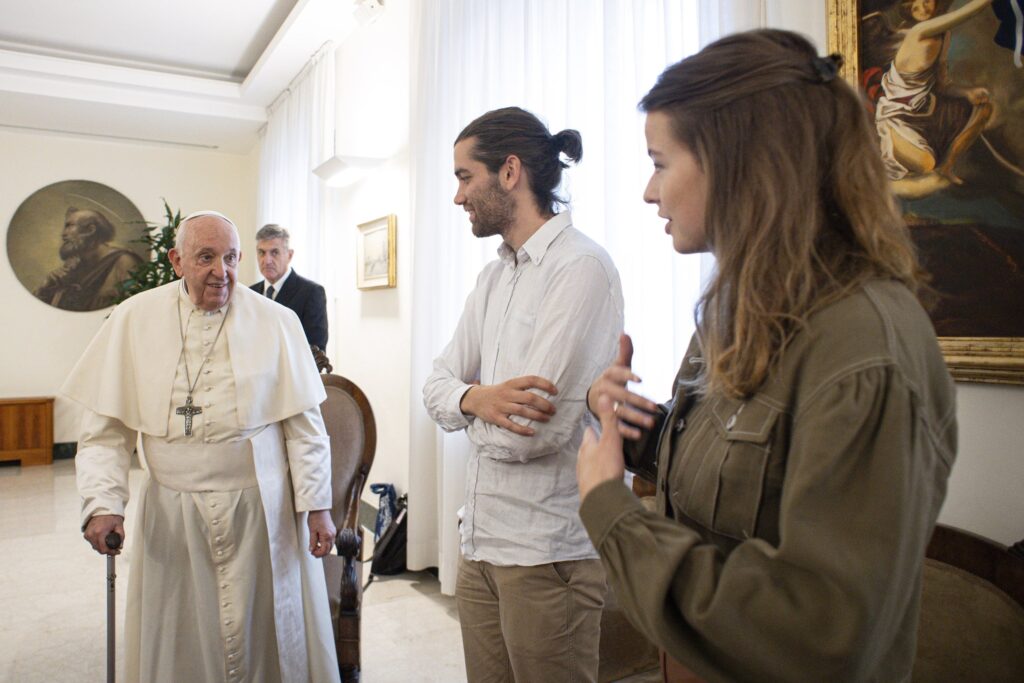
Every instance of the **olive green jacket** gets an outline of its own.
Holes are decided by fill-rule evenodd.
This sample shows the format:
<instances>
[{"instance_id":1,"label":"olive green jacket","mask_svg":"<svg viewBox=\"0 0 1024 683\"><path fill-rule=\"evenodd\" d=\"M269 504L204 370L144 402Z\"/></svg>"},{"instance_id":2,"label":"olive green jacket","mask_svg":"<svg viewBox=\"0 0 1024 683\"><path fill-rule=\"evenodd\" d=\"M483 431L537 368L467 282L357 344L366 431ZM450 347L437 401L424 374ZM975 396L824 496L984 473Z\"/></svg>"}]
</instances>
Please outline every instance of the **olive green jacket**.
<instances>
[{"instance_id":1,"label":"olive green jacket","mask_svg":"<svg viewBox=\"0 0 1024 683\"><path fill-rule=\"evenodd\" d=\"M941 505L956 450L954 387L941 355L930 320L910 291L895 282L872 281L856 292L813 315L791 343L761 389L745 401L712 394L702 399L680 420L685 394L681 388L660 417L658 426L637 443L627 445L627 459L643 449L657 449L659 514L647 511L623 484L612 480L592 490L581 505L581 516L625 612L646 636L707 681L902 681L908 679L914 658L924 552ZM694 375L701 360L693 343L680 369L680 379Z\"/></svg>"}]
</instances>

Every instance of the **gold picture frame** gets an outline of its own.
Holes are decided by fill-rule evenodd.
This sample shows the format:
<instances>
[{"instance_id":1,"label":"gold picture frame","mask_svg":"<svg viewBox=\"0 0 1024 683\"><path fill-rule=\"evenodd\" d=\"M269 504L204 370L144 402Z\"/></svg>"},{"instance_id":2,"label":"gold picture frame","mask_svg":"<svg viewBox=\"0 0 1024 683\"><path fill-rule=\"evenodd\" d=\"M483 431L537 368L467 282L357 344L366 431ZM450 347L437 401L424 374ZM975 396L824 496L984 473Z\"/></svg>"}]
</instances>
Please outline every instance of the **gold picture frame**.
<instances>
[{"instance_id":1,"label":"gold picture frame","mask_svg":"<svg viewBox=\"0 0 1024 683\"><path fill-rule=\"evenodd\" d=\"M939 343L951 373L956 380L961 381L1006 384L1024 384L1024 336L971 336L971 330L960 326L955 336L944 336L943 321L933 317L940 335ZM869 64L873 55L877 61L878 43L866 43L874 33L866 22L870 19L877 22L879 2L865 4L862 0L827 0L827 28L828 52L839 52L845 58L840 74L864 94L870 103L872 86L878 91L878 82L872 82L872 69L879 72L878 65ZM1009 301L1024 299L1024 293L1014 286L992 291L992 297L1010 297ZM931 256L937 261L947 261L962 258L961 252L934 253L934 241ZM932 284L940 295L944 294L942 272L936 273ZM943 40L972 40L970 33L953 35ZM928 245L922 245L915 234L915 239L926 261ZM985 28L990 31L994 18L982 18L978 23L988 22ZM1018 304L1011 303L1000 310L1014 312ZM954 189L952 202L957 201ZM1024 229L1024 224L1015 227Z\"/></svg>"},{"instance_id":2,"label":"gold picture frame","mask_svg":"<svg viewBox=\"0 0 1024 683\"><path fill-rule=\"evenodd\" d=\"M356 279L357 289L364 290L394 288L397 284L397 220L396 215L391 214L358 225Z\"/></svg>"}]
</instances>

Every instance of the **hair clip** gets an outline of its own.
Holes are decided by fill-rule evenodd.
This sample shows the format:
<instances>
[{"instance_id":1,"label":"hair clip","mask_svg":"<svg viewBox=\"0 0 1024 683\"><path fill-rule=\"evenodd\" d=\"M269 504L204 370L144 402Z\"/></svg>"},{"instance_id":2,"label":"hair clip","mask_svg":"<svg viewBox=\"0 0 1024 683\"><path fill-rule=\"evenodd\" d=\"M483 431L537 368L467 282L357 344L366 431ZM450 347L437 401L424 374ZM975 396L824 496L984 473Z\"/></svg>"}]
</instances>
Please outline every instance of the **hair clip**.
<instances>
[{"instance_id":1,"label":"hair clip","mask_svg":"<svg viewBox=\"0 0 1024 683\"><path fill-rule=\"evenodd\" d=\"M837 53L833 53L825 57L820 57L816 56L811 59L811 63L814 68L821 83L828 83L835 79L838 73L839 69L843 64L843 58L841 54Z\"/></svg>"}]
</instances>

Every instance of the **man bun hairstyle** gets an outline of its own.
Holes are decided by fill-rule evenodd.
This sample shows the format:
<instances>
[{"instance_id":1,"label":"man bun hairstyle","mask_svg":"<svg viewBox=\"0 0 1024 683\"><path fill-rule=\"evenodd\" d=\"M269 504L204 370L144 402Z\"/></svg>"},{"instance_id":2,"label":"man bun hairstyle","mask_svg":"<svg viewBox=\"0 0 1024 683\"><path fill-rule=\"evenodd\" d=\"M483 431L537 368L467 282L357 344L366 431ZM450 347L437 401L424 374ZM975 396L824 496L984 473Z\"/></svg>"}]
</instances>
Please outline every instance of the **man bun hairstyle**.
<instances>
[{"instance_id":1,"label":"man bun hairstyle","mask_svg":"<svg viewBox=\"0 0 1024 683\"><path fill-rule=\"evenodd\" d=\"M455 144L470 138L475 139L471 157L484 164L491 173L497 173L511 154L518 157L527 176L529 185L539 210L546 214L554 214L558 205L564 206L568 202L554 192L561 183L562 171L569 165L561 158L563 154L571 163L578 163L582 157L582 137L577 130L567 129L551 135L546 126L533 114L519 107L506 107L485 113L466 126L455 140Z\"/></svg>"}]
</instances>

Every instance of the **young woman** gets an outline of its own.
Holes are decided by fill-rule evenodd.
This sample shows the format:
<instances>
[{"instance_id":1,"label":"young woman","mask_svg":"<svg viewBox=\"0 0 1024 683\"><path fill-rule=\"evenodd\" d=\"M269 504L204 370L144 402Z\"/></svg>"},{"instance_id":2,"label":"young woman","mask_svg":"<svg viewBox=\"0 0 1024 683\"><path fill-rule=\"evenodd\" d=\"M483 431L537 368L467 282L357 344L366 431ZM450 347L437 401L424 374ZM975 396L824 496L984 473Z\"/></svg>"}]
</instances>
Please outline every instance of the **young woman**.
<instances>
[{"instance_id":1,"label":"young woman","mask_svg":"<svg viewBox=\"0 0 1024 683\"><path fill-rule=\"evenodd\" d=\"M913 663L923 554L943 498L956 447L954 390L928 317L915 296L921 275L911 242L889 195L872 125L856 93L837 75L839 56L820 58L806 40L794 33L766 30L728 36L666 70L641 103L654 171L643 199L657 206L676 252L713 252L718 268L697 306L697 331L679 370L673 401L659 407L628 388L632 343L624 334L618 360L593 383L586 400L604 427L599 441L590 431L578 455L582 518L620 602L638 628L677 661L708 681L906 681ZM631 462L650 461L657 469L657 513L646 511L623 484L624 457Z\"/></svg>"}]
</instances>

